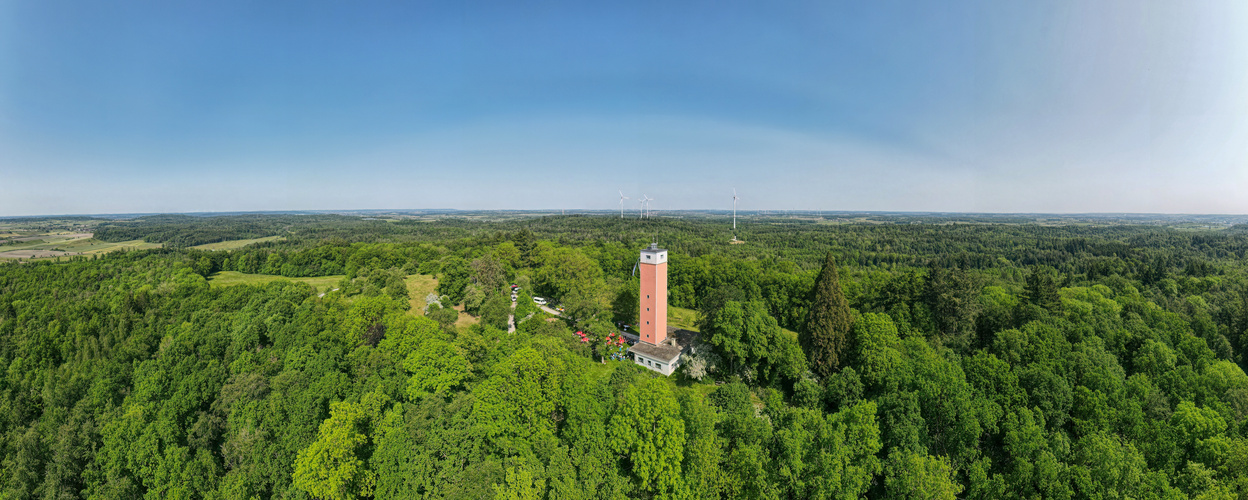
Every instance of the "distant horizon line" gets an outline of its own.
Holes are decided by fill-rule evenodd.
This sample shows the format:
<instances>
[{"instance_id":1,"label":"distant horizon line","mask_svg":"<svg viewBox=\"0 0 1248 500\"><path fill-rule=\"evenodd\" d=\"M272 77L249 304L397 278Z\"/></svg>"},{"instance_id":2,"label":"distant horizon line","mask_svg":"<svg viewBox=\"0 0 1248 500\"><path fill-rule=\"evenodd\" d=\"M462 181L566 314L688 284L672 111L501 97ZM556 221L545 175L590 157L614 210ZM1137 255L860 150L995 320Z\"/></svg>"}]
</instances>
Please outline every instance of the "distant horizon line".
<instances>
[{"instance_id":1,"label":"distant horizon line","mask_svg":"<svg viewBox=\"0 0 1248 500\"><path fill-rule=\"evenodd\" d=\"M22 215L0 215L0 220L15 219L33 219L67 217L108 218L133 218L158 215L214 216L284 214L389 214L506 213L537 213L559 215L591 214L598 215L620 214L618 209L556 208L504 209L410 208L406 209L308 209L274 210L200 211L168 212L111 212ZM865 214L888 215L947 215L1012 216L1156 216L1248 217L1248 214L1222 213L1142 212L1012 212L913 210L835 210L813 209L754 208L735 210L740 214L757 214L761 212L791 214ZM660 217L666 213L733 213L734 209L690 208L686 209L666 209L652 215ZM625 218L629 218L629 211L625 210Z\"/></svg>"}]
</instances>

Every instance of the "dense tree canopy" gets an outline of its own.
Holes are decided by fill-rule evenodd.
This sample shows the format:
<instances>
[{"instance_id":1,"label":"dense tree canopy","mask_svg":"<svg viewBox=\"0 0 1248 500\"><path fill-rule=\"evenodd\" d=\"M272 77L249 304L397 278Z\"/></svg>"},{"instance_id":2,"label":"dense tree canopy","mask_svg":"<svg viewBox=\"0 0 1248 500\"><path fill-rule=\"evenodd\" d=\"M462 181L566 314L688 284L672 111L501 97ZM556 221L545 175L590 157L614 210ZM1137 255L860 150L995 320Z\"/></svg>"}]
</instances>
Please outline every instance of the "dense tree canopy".
<instances>
[{"instance_id":1,"label":"dense tree canopy","mask_svg":"<svg viewBox=\"0 0 1248 500\"><path fill-rule=\"evenodd\" d=\"M163 249L0 265L0 497L5 498L1019 498L1244 498L1248 492L1248 231L1198 231L1149 225L1046 225L977 220L880 219L855 225L784 219L740 226L742 244L728 245L724 223L711 220L555 217L501 220L366 220L355 216L160 217L101 223L97 237L167 242ZM697 359L668 379L610 355L602 339L636 314L635 252L655 237L670 250L670 303L675 314L695 315ZM274 235L284 238L224 252L186 249L191 244ZM220 271L268 275L272 283L220 286ZM566 308L561 318L531 304L534 293ZM334 285L315 287L288 278L333 275ZM509 291L512 282L521 288L513 311Z\"/></svg>"}]
</instances>

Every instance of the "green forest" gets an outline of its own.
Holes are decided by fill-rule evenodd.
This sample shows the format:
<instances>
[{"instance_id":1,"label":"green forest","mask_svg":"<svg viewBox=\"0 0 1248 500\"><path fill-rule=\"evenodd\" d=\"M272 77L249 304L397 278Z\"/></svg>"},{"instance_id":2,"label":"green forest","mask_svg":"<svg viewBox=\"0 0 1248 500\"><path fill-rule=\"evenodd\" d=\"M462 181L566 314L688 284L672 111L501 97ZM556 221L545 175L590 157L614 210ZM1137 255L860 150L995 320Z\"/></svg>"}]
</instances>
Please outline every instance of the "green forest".
<instances>
[{"instance_id":1,"label":"green forest","mask_svg":"<svg viewBox=\"0 0 1248 500\"><path fill-rule=\"evenodd\" d=\"M485 221L458 217L381 220L341 215L252 215L221 217L160 216L92 223L102 241L148 240L165 248L0 265L0 498L11 499L350 499L461 498L540 499L663 498L1137 499L1158 498L1248 499L1248 226L1203 230L1152 224L1069 224L930 218L838 223L826 218L758 218L734 233L722 218L517 217ZM637 252L652 241L669 250L669 304L696 312L697 340L671 378L610 357L616 325L637 321ZM342 275L336 285L319 289L292 279L217 287L211 278L225 271L293 278ZM283 237L225 252L189 249L198 244L271 236ZM436 277L437 288L430 298L410 296L404 280L416 275ZM531 296L548 297L566 309L560 318L533 307ZM513 332L509 332L511 284L520 285Z\"/></svg>"}]
</instances>

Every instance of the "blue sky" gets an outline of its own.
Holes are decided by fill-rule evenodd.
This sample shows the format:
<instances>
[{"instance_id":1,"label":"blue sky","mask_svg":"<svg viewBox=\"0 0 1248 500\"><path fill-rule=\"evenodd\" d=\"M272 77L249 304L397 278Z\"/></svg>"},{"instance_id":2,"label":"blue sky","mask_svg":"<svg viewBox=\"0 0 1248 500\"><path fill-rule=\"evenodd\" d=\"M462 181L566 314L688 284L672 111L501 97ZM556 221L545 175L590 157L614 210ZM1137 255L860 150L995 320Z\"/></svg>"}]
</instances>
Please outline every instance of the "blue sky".
<instances>
[{"instance_id":1,"label":"blue sky","mask_svg":"<svg viewBox=\"0 0 1248 500\"><path fill-rule=\"evenodd\" d=\"M1248 1L1227 1L671 2L204 2L0 1L0 215L370 208L607 209L619 206L617 191L655 198L654 209L731 208L731 189L741 192L741 209L897 210L919 211L1248 213Z\"/></svg>"}]
</instances>

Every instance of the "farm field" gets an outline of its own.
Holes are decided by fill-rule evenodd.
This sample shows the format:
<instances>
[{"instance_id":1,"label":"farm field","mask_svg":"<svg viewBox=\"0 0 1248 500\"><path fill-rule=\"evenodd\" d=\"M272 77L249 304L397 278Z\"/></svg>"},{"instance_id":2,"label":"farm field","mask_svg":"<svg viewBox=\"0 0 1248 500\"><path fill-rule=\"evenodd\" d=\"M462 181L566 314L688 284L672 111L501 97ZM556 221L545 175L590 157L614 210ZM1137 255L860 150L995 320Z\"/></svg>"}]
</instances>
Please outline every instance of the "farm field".
<instances>
[{"instance_id":1,"label":"farm field","mask_svg":"<svg viewBox=\"0 0 1248 500\"><path fill-rule=\"evenodd\" d=\"M284 238L281 236L271 236L259 238L234 240L230 240L193 246L188 248L194 249L220 251L223 250L236 250L252 244L271 241L277 241Z\"/></svg>"},{"instance_id":2,"label":"farm field","mask_svg":"<svg viewBox=\"0 0 1248 500\"><path fill-rule=\"evenodd\" d=\"M344 276L340 275L317 277L291 278L279 276L255 274L249 274L233 271L221 271L211 275L208 279L210 286L219 287L230 286L242 284L262 284L280 280L287 280L306 283L316 289L318 293L323 293L335 287Z\"/></svg>"},{"instance_id":3,"label":"farm field","mask_svg":"<svg viewBox=\"0 0 1248 500\"><path fill-rule=\"evenodd\" d=\"M58 258L79 255L96 255L119 250L157 248L161 247L161 243L149 243L140 239L118 242L105 242L93 238L91 233L57 234L53 233L18 237L13 239L16 243L0 246L0 259Z\"/></svg>"}]
</instances>

